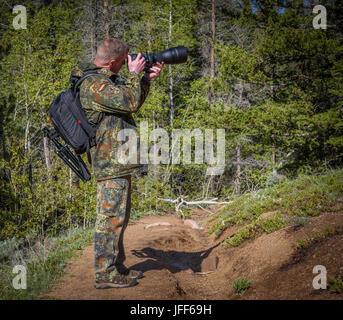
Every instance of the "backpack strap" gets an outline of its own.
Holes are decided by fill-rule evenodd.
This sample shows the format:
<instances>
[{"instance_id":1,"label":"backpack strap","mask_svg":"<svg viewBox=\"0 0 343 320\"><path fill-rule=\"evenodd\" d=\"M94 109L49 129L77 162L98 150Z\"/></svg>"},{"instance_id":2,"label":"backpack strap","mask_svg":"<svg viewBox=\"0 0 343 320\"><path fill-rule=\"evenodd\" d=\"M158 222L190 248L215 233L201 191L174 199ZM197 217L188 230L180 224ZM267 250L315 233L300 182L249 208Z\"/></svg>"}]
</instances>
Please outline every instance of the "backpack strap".
<instances>
[{"instance_id":1,"label":"backpack strap","mask_svg":"<svg viewBox=\"0 0 343 320\"><path fill-rule=\"evenodd\" d=\"M80 113L76 112L76 110L70 110L73 114L76 119L82 119L79 123L87 134L90 140L90 142L88 146L86 151L88 159L88 162L91 164L90 148L96 145L95 137L96 131L104 118L104 113L102 113L102 117L96 126L93 126L89 124L87 120L82 108L81 104L80 102L80 106L81 108ZM75 96L77 97L79 102L79 93L77 90L83 81L87 78L91 76L99 76L104 77L109 80L113 83L107 76L98 73L93 71L88 71L90 72L85 72L85 74L79 79L77 81L74 85L72 89Z\"/></svg>"},{"instance_id":2,"label":"backpack strap","mask_svg":"<svg viewBox=\"0 0 343 320\"><path fill-rule=\"evenodd\" d=\"M113 84L114 84L112 80L105 75L103 74L92 71L87 71L89 72L85 72L83 76L78 80L76 82L73 87L73 91L75 95L76 94L78 88L85 79L91 76L99 76L104 77L108 80ZM98 129L103 119L104 119L105 113L102 113L102 116L98 123L95 127L91 127L96 129ZM93 145L95 145L95 140L94 143ZM88 129L83 128L86 130Z\"/></svg>"},{"instance_id":3,"label":"backpack strap","mask_svg":"<svg viewBox=\"0 0 343 320\"><path fill-rule=\"evenodd\" d=\"M89 77L92 76L99 76L104 77L110 81L113 84L112 80L105 75L103 74L92 71L87 71L89 72L85 72L83 76L79 79L76 82L73 87L74 93L76 93L76 91L83 81L84 80Z\"/></svg>"}]
</instances>

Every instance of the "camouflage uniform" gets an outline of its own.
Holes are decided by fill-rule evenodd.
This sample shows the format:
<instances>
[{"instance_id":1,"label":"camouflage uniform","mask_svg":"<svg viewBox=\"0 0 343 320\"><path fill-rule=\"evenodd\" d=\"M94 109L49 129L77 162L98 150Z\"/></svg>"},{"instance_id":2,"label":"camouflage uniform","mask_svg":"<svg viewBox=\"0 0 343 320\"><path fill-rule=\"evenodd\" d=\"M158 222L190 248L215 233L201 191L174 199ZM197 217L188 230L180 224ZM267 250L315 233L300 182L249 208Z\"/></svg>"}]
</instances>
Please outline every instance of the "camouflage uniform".
<instances>
[{"instance_id":1,"label":"camouflage uniform","mask_svg":"<svg viewBox=\"0 0 343 320\"><path fill-rule=\"evenodd\" d=\"M95 269L96 279L101 281L119 273L115 264L124 262L125 258L123 243L123 234L129 220L130 214L131 192L131 175L138 173L145 167L139 162L139 140L138 138L137 164L122 164L118 162L117 155L118 149L123 142L117 142L117 134L122 129L131 129L137 132L136 126L131 114L137 111L143 103L149 91L150 82L136 73L130 73L126 83L106 68L100 68L91 63L78 68L72 74L80 77L85 71L95 71L108 77L91 76L83 81L80 87L80 101L90 123L97 125L101 119L96 135L97 145L91 149L92 164L97 185L97 216L95 230Z\"/></svg>"},{"instance_id":2,"label":"camouflage uniform","mask_svg":"<svg viewBox=\"0 0 343 320\"><path fill-rule=\"evenodd\" d=\"M130 215L131 199L130 195L131 189L131 175L127 177L98 181L97 186L97 216L95 228L95 267L97 280L105 280L105 277L109 278L113 275L116 275L118 271L115 266L116 263L123 263L125 259L125 255L123 243L123 235L129 220Z\"/></svg>"}]
</instances>

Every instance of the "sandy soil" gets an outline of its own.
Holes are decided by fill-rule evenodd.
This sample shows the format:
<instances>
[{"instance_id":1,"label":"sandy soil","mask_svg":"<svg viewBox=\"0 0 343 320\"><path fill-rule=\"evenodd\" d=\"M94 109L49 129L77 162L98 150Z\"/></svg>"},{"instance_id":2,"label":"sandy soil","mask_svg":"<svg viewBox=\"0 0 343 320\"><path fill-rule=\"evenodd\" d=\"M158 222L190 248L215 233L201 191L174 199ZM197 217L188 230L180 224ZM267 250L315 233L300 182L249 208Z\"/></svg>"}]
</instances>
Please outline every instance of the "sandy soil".
<instances>
[{"instance_id":1,"label":"sandy soil","mask_svg":"<svg viewBox=\"0 0 343 320\"><path fill-rule=\"evenodd\" d=\"M145 217L138 221L130 222L125 235L124 242L127 256L126 265L134 269L143 271L144 277L138 280L138 285L128 288L98 290L94 288L93 246L85 247L80 257L70 262L66 274L53 290L42 298L49 299L132 300L203 299L207 300L258 299L311 299L322 299L343 300L343 293L335 294L325 290L314 290L312 283L314 277L313 266L320 265L326 266L328 279L339 274L343 274L343 233L327 238L307 250L299 261L293 262L297 239L303 239L306 235L312 236L315 231L321 232L324 227L335 227L343 225L343 212L327 213L311 219L309 223L299 228L287 227L271 234L265 234L256 239L247 241L238 247L226 248L221 242L236 230L228 229L217 239L207 235L208 226L204 223L211 215L208 211L194 210L191 217L204 229L194 229L175 215L155 216ZM253 281L250 288L241 296L235 295L232 285L233 281L243 277ZM147 228L150 224L163 223ZM213 212L219 209L214 207Z\"/></svg>"}]
</instances>

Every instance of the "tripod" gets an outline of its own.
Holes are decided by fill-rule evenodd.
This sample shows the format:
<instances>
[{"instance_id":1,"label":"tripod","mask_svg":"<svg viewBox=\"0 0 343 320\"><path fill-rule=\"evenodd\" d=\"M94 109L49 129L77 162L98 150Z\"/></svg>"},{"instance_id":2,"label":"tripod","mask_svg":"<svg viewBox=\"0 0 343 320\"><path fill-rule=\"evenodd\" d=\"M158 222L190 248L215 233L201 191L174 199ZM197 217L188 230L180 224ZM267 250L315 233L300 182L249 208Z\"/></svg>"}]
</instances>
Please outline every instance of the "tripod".
<instances>
[{"instance_id":1,"label":"tripod","mask_svg":"<svg viewBox=\"0 0 343 320\"><path fill-rule=\"evenodd\" d=\"M45 127L43 129L44 134L54 143L57 149L55 149L56 154L70 167L77 176L85 182L89 181L91 177L86 165L82 159L80 155L76 155L69 149L68 145L62 145L57 139L62 136L55 130L50 130Z\"/></svg>"}]
</instances>

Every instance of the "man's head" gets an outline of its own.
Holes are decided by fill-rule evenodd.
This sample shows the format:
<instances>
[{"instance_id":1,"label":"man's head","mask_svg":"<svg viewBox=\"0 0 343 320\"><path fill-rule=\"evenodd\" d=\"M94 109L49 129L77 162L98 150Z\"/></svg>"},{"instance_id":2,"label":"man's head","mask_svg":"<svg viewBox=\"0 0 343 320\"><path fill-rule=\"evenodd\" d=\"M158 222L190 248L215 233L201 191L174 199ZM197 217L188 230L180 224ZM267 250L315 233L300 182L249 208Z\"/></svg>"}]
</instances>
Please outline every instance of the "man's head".
<instances>
[{"instance_id":1,"label":"man's head","mask_svg":"<svg viewBox=\"0 0 343 320\"><path fill-rule=\"evenodd\" d=\"M125 61L127 57L128 53L128 48L126 44L122 41L111 38L113 39L108 39L104 41L98 46L95 61L94 59L94 64L98 66L106 68L115 73L118 73Z\"/></svg>"}]
</instances>

